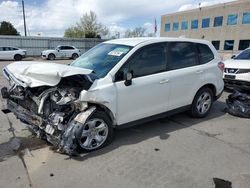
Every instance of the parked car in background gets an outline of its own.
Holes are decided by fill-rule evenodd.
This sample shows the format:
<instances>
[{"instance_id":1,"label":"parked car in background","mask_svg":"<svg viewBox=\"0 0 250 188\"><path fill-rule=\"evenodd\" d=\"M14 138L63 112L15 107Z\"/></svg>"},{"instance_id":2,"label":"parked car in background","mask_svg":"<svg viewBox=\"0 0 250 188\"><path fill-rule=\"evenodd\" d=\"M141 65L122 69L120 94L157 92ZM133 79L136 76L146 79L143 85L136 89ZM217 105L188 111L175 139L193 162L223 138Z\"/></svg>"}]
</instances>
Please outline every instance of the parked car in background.
<instances>
[{"instance_id":1,"label":"parked car in background","mask_svg":"<svg viewBox=\"0 0 250 188\"><path fill-rule=\"evenodd\" d=\"M247 48L239 54L235 56L236 55L232 56L232 59L227 60L223 63L225 63L225 66L223 78L225 83L225 87L231 88L242 89L250 90L250 48Z\"/></svg>"},{"instance_id":2,"label":"parked car in background","mask_svg":"<svg viewBox=\"0 0 250 188\"><path fill-rule=\"evenodd\" d=\"M12 112L23 122L33 127L35 132L52 143L65 153L73 154L77 147L87 151L96 150L106 145L112 140L114 128L124 126L132 125L167 116L184 111L189 111L192 116L202 118L208 114L214 101L219 98L223 91L224 85L222 77L224 65L214 47L210 42L203 40L176 38L132 38L107 41L96 46L71 63L70 66L53 63L25 62L25 64L13 63L4 68L3 73L13 86L2 88L2 97L7 100L7 107L4 112Z\"/></svg>"},{"instance_id":3,"label":"parked car in background","mask_svg":"<svg viewBox=\"0 0 250 188\"><path fill-rule=\"evenodd\" d=\"M54 49L50 50L46 50L41 53L42 58L50 60L52 60L64 58L68 58L75 59L79 57L80 55L80 50L73 46L69 46L63 45L65 46L58 46Z\"/></svg>"},{"instance_id":4,"label":"parked car in background","mask_svg":"<svg viewBox=\"0 0 250 188\"><path fill-rule=\"evenodd\" d=\"M6 46L0 46L0 59L3 60L13 60L13 59L17 61L19 61L23 59L21 58L25 58L26 54L26 50L17 48L16 47Z\"/></svg>"}]
</instances>

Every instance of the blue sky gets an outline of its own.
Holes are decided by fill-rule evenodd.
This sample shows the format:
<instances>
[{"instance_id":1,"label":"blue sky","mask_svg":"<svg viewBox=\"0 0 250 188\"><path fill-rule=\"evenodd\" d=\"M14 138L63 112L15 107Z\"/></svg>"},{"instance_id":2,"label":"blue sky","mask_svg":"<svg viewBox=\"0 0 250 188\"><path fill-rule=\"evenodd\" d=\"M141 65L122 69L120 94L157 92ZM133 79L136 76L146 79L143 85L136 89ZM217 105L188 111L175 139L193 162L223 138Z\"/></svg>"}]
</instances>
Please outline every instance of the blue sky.
<instances>
[{"instance_id":1,"label":"blue sky","mask_svg":"<svg viewBox=\"0 0 250 188\"><path fill-rule=\"evenodd\" d=\"M35 36L39 35L44 36L63 36L64 30L69 27L75 25L79 20L82 14L91 10L97 14L99 22L100 22L107 26L111 31L111 36L118 32L120 32L122 36L126 30L141 26L146 28L148 33L154 32L154 20L157 19L158 33L159 36L160 24L160 16L167 13L196 8L200 2L202 6L207 6L213 4L227 2L233 0L176 0L172 1L168 0L128 0L124 1L110 0L24 0L26 9L26 15L28 31L28 35ZM0 0L0 22L4 20L9 21L16 27L21 34L23 34L23 25L21 4L21 0Z\"/></svg>"}]
</instances>

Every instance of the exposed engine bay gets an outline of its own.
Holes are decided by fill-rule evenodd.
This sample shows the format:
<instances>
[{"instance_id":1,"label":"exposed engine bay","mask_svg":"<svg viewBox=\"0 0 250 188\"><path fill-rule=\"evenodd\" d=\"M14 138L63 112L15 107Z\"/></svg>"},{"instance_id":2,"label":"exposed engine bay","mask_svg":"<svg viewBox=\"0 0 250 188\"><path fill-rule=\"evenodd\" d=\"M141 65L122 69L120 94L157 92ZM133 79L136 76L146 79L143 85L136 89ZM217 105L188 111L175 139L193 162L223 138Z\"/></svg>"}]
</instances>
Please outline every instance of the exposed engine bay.
<instances>
[{"instance_id":1,"label":"exposed engine bay","mask_svg":"<svg viewBox=\"0 0 250 188\"><path fill-rule=\"evenodd\" d=\"M95 111L95 106L88 107L88 104L79 100L79 96L82 90L88 90L93 83L93 79L88 75L71 75L66 77L62 77L57 85L51 86L26 87L13 75L11 73L8 69L4 69L4 75L9 80L10 86L9 88L5 87L1 89L2 96L6 101L6 108L2 110L5 113L13 112L18 119L19 119L35 132L37 136L50 142L61 152L71 155L75 154L77 146L77 139L80 139L80 135L82 126L90 115Z\"/></svg>"}]
</instances>

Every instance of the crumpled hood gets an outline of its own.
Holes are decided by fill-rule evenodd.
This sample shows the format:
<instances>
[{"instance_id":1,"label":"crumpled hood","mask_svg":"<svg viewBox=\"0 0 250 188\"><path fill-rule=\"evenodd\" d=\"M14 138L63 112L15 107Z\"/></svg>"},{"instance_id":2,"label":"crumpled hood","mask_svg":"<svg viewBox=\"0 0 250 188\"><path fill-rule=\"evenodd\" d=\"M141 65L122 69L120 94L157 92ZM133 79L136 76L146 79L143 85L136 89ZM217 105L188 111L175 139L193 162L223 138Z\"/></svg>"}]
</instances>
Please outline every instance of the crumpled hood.
<instances>
[{"instance_id":1,"label":"crumpled hood","mask_svg":"<svg viewBox=\"0 0 250 188\"><path fill-rule=\"evenodd\" d=\"M9 64L8 66L4 68L4 72L7 77L9 73L10 78L12 74L18 80L23 82L26 87L30 87L47 86L54 86L58 84L60 82L61 78L76 75L86 75L91 74L92 70L75 67L61 64L51 63L24 61L20 61L22 62L17 62Z\"/></svg>"},{"instance_id":2,"label":"crumpled hood","mask_svg":"<svg viewBox=\"0 0 250 188\"><path fill-rule=\"evenodd\" d=\"M225 66L225 68L230 68L245 69L250 69L250 61L248 60L240 60L234 59L231 59L227 60L224 62Z\"/></svg>"}]
</instances>

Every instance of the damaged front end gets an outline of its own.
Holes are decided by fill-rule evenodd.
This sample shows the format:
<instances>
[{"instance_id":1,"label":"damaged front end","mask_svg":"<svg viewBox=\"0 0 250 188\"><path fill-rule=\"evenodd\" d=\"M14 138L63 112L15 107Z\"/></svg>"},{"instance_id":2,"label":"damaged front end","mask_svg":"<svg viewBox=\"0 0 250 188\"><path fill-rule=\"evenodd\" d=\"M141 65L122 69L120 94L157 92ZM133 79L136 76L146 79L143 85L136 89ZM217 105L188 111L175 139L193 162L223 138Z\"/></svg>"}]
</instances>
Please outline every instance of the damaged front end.
<instances>
[{"instance_id":1,"label":"damaged front end","mask_svg":"<svg viewBox=\"0 0 250 188\"><path fill-rule=\"evenodd\" d=\"M87 103L79 100L79 95L82 90L88 90L94 82L88 75L72 74L65 77L61 76L59 81L55 86L47 85L32 87L28 87L26 82L24 82L15 76L6 67L3 72L10 84L9 88L5 87L1 89L1 93L6 102L5 107L2 111L5 113L13 112L18 119L19 119L35 132L37 136L50 142L61 152L71 155L75 154L77 146L77 140L80 139L80 135L84 124L87 119L95 110L95 106L88 107Z\"/></svg>"}]
</instances>

